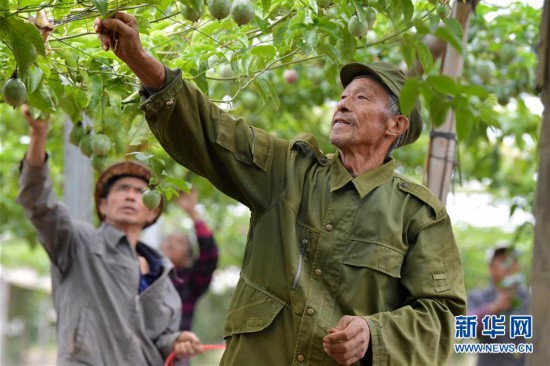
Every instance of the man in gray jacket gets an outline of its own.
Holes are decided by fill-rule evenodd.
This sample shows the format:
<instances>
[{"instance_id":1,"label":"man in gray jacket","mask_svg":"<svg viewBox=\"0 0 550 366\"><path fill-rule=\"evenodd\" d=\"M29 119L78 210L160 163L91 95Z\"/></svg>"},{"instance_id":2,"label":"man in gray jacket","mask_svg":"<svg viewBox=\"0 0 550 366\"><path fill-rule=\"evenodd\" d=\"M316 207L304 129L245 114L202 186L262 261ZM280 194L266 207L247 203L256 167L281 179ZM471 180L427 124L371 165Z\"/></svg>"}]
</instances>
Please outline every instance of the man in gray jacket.
<instances>
[{"instance_id":1,"label":"man in gray jacket","mask_svg":"<svg viewBox=\"0 0 550 366\"><path fill-rule=\"evenodd\" d=\"M30 145L21 166L19 201L38 232L39 238L51 261L54 302L58 318L57 329L58 365L156 365L161 366L171 352L183 359L202 353L202 345L193 333L179 330L181 301L168 275L171 265L159 253L138 240L143 229L156 221L162 209L150 210L143 205L141 198L142 190L147 187L151 173L146 166L132 161L125 161L115 164L104 171L96 183L95 195L97 212L102 223L99 228L72 219L65 206L59 202L52 188L45 147L49 122L32 118L27 105L22 105L23 113L30 126Z\"/></svg>"}]
</instances>

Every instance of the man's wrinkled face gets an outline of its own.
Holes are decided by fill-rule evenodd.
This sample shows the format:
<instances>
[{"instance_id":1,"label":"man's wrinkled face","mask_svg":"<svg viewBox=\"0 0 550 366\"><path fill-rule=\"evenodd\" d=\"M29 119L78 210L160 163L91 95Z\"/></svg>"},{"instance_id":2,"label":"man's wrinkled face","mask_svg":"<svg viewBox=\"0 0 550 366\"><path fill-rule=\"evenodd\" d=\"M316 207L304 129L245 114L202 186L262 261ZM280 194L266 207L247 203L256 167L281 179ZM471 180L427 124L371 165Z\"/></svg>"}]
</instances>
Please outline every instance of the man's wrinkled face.
<instances>
[{"instance_id":1,"label":"man's wrinkled face","mask_svg":"<svg viewBox=\"0 0 550 366\"><path fill-rule=\"evenodd\" d=\"M329 138L329 142L340 149L347 148L351 148L362 145L375 145L380 143L383 139L385 135L387 122L389 118L387 114L388 96L386 91L383 86L370 78L362 77L353 80L343 91L339 102L333 116L332 126Z\"/></svg>"},{"instance_id":2,"label":"man's wrinkled face","mask_svg":"<svg viewBox=\"0 0 550 366\"><path fill-rule=\"evenodd\" d=\"M147 223L153 221L158 211L149 209L142 204L142 192L147 187L147 183L141 179L132 177L124 177L115 181L110 190L106 198L101 199L100 206L100 211L104 218L104 222L112 225L118 228L122 228L129 225L142 227Z\"/></svg>"}]
</instances>

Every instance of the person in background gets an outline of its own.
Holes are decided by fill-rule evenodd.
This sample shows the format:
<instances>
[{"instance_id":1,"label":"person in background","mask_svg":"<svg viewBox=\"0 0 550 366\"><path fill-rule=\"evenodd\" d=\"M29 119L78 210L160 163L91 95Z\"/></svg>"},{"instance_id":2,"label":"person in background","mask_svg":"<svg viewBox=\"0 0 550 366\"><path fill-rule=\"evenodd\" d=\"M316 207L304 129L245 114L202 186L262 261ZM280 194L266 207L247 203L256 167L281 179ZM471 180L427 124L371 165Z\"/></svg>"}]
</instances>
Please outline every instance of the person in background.
<instances>
[{"instance_id":1,"label":"person in background","mask_svg":"<svg viewBox=\"0 0 550 366\"><path fill-rule=\"evenodd\" d=\"M40 242L50 258L54 304L57 315L57 360L59 365L125 365L160 366L172 351L178 359L185 359L203 352L199 339L190 331L179 331L179 298L168 276L172 264L159 253L139 240L142 231L156 221L161 214L162 208L150 210L142 202L142 192L148 185L151 173L147 167L135 161L120 161L104 170L96 182L95 193L96 209L101 226L97 228L88 223L74 220L63 203L59 201L52 187L46 149L49 121L33 119L27 105L22 105L22 111L30 127L30 142L26 155L21 163L18 200L23 207L27 216L37 230Z\"/></svg>"},{"instance_id":2,"label":"person in background","mask_svg":"<svg viewBox=\"0 0 550 366\"><path fill-rule=\"evenodd\" d=\"M194 260L192 245L190 236L180 232L171 233L161 244L161 250L165 256L169 258L175 267L169 275L181 299L182 304L181 313L180 330L191 330L193 316L196 303L209 287L213 273L217 266L218 258L218 249L212 233L197 211L198 191L192 188L189 194L181 192L175 203L190 216L193 222L199 251L198 257Z\"/></svg>"},{"instance_id":3,"label":"person in background","mask_svg":"<svg viewBox=\"0 0 550 366\"><path fill-rule=\"evenodd\" d=\"M511 338L509 325L510 315L528 315L528 291L524 283L523 277L520 272L520 265L518 259L519 252L508 245L497 245L488 252L488 267L490 278L490 283L487 287L475 289L468 293L468 315L477 315L477 335L480 343L525 343L525 339L519 337ZM482 366L489 366L493 365L504 366L518 366L524 364L524 353L479 353L477 365ZM483 325L482 319L488 315L505 315L505 335L492 338L487 335L482 335Z\"/></svg>"}]
</instances>

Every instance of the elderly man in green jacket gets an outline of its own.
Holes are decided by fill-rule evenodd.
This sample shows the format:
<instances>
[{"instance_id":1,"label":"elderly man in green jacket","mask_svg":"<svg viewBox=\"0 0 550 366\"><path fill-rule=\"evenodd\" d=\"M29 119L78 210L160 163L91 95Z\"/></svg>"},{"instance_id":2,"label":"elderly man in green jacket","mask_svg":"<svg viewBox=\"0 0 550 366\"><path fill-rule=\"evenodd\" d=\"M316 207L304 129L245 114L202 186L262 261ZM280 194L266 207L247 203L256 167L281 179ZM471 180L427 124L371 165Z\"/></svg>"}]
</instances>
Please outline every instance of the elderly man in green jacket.
<instances>
[{"instance_id":1,"label":"elderly man in green jacket","mask_svg":"<svg viewBox=\"0 0 550 366\"><path fill-rule=\"evenodd\" d=\"M18 201L37 230L40 241L50 258L55 309L57 313L57 365L94 365L101 366L120 365L161 366L171 352L184 359L202 352L202 347L197 337L191 332L179 330L181 301L168 275L172 267L162 255L139 240L142 230L155 222L161 213L161 209L149 210L141 201L142 192L148 185L151 173L147 167L134 161L123 161L112 165L101 174L96 184L95 194L96 208L101 224L99 228L73 219L67 209L57 198L52 186L45 150L49 121L35 119L30 115L28 105L21 107L30 126L30 145L21 165Z\"/></svg>"},{"instance_id":2,"label":"elderly man in green jacket","mask_svg":"<svg viewBox=\"0 0 550 366\"><path fill-rule=\"evenodd\" d=\"M125 62L142 81L142 108L152 131L168 153L179 163L207 178L222 191L246 205L251 211L251 225L240 278L228 312L224 331L227 347L221 362L225 365L349 365L358 363L380 365L442 365L450 354L454 328L454 316L466 313L462 266L449 219L444 207L429 191L394 172L395 162L389 154L392 148L412 143L418 138L422 125L417 109L409 117L399 114L398 98L405 79L403 74L389 64L349 64L342 69L341 78L344 89L334 115L329 141L337 148L335 153L326 155L320 151L315 137L303 134L290 141L282 140L229 115L213 105L207 97L190 84L182 80L180 72L168 69L147 54L141 46L135 18L119 12L113 19L96 20L94 24L104 50L111 49L117 39L116 55Z\"/></svg>"}]
</instances>

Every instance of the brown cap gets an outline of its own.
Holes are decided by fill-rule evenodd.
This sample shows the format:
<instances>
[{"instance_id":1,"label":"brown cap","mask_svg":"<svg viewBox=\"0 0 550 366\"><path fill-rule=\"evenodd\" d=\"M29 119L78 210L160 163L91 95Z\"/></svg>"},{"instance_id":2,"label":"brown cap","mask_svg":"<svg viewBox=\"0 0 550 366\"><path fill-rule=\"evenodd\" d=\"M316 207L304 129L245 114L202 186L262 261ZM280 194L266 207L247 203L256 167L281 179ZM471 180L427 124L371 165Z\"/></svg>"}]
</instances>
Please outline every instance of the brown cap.
<instances>
[{"instance_id":1,"label":"brown cap","mask_svg":"<svg viewBox=\"0 0 550 366\"><path fill-rule=\"evenodd\" d=\"M130 160L127 160L118 162L111 165L102 172L96 183L95 190L95 203L97 215L100 221L103 221L103 216L99 210L100 202L106 186L110 179L121 176L130 176L142 179L148 183L152 175L151 172L147 166L138 162ZM146 224L144 227L145 228L155 223L162 212L164 200L162 200L157 215L153 221Z\"/></svg>"},{"instance_id":2,"label":"brown cap","mask_svg":"<svg viewBox=\"0 0 550 366\"><path fill-rule=\"evenodd\" d=\"M399 99L401 89L408 78L400 69L393 65L388 63L379 62L370 64L352 63L344 65L340 72L340 78L344 89L354 79L360 76L372 76L384 85ZM409 119L409 127L401 137L399 142L398 147L413 143L419 137L423 127L422 119L420 113L420 104L418 103L408 117Z\"/></svg>"}]
</instances>

